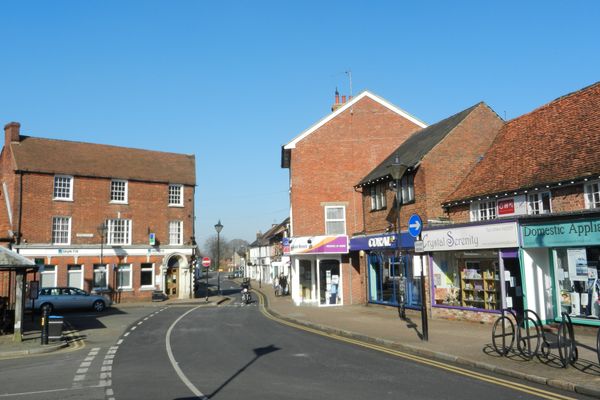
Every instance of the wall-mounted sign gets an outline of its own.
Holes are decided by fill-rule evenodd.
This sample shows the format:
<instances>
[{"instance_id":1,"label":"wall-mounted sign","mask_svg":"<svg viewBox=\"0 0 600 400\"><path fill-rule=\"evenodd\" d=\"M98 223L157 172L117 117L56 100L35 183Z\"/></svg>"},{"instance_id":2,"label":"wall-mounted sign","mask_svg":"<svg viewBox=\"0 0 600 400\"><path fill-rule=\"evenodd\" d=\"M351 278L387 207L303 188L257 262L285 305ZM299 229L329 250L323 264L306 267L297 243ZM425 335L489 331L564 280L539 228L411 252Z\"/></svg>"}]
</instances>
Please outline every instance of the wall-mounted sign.
<instances>
[{"instance_id":1,"label":"wall-mounted sign","mask_svg":"<svg viewBox=\"0 0 600 400\"><path fill-rule=\"evenodd\" d=\"M480 225L468 227L461 227L430 230L422 232L423 249L425 252L434 251L469 250L470 249L486 249L518 247L518 232L516 222Z\"/></svg>"},{"instance_id":2,"label":"wall-mounted sign","mask_svg":"<svg viewBox=\"0 0 600 400\"><path fill-rule=\"evenodd\" d=\"M348 242L348 237L345 235L340 235L338 236L323 236L301 237L290 238L290 254L347 254L349 249Z\"/></svg>"},{"instance_id":3,"label":"wall-mounted sign","mask_svg":"<svg viewBox=\"0 0 600 400\"><path fill-rule=\"evenodd\" d=\"M600 219L593 219L591 220L563 221L540 224L522 225L521 228L523 247L547 247L570 246L595 245L600 243Z\"/></svg>"},{"instance_id":4,"label":"wall-mounted sign","mask_svg":"<svg viewBox=\"0 0 600 400\"><path fill-rule=\"evenodd\" d=\"M514 199L510 198L511 199L505 199L499 200L497 201L498 213L500 215L507 215L514 214L515 212L515 206Z\"/></svg>"},{"instance_id":5,"label":"wall-mounted sign","mask_svg":"<svg viewBox=\"0 0 600 400\"><path fill-rule=\"evenodd\" d=\"M150 233L149 236L149 245L154 246L156 244L156 240L155 233Z\"/></svg>"}]
</instances>

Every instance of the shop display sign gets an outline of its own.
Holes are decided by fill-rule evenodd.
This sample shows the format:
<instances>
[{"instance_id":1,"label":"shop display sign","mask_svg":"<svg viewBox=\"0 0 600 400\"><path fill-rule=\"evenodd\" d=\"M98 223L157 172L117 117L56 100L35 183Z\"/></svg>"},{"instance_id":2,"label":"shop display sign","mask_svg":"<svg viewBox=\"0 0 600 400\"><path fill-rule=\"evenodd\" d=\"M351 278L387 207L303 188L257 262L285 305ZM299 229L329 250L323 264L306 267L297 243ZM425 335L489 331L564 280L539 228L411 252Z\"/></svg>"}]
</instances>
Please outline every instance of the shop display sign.
<instances>
[{"instance_id":1,"label":"shop display sign","mask_svg":"<svg viewBox=\"0 0 600 400\"><path fill-rule=\"evenodd\" d=\"M600 219L592 219L594 220L572 221L564 221L551 223L526 225L521 226L521 232L523 241L523 247L548 247L589 245L600 244Z\"/></svg>"},{"instance_id":2,"label":"shop display sign","mask_svg":"<svg viewBox=\"0 0 600 400\"><path fill-rule=\"evenodd\" d=\"M567 249L568 266L569 276L570 281L588 281L588 268L587 257L585 248L577 248L575 249Z\"/></svg>"},{"instance_id":3,"label":"shop display sign","mask_svg":"<svg viewBox=\"0 0 600 400\"><path fill-rule=\"evenodd\" d=\"M513 222L509 223L493 224L468 227L451 228L423 231L422 234L423 248L424 252L437 251L467 250L469 249L482 249L505 248L518 247L518 232L516 223Z\"/></svg>"},{"instance_id":4,"label":"shop display sign","mask_svg":"<svg viewBox=\"0 0 600 400\"><path fill-rule=\"evenodd\" d=\"M291 238L289 239L290 247L290 254L344 254L348 253L349 246L348 245L348 236L344 235L340 235L338 236L323 236L301 237Z\"/></svg>"}]
</instances>

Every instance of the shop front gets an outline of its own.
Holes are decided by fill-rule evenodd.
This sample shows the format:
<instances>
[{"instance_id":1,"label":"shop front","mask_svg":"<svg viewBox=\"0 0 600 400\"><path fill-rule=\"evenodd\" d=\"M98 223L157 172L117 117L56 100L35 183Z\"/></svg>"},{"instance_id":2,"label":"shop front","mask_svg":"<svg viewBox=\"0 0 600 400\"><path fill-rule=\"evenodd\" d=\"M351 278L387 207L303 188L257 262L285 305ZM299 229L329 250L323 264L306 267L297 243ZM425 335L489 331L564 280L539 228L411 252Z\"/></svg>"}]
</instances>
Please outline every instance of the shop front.
<instances>
[{"instance_id":1,"label":"shop front","mask_svg":"<svg viewBox=\"0 0 600 400\"><path fill-rule=\"evenodd\" d=\"M523 255L527 291L526 296L528 308L535 310L543 321L547 322L560 320L563 312L569 314L574 323L589 325L600 326L600 283L598 270L600 261L600 217L591 218L548 220L541 222L521 223Z\"/></svg>"},{"instance_id":2,"label":"shop front","mask_svg":"<svg viewBox=\"0 0 600 400\"><path fill-rule=\"evenodd\" d=\"M289 254L291 262L291 288L292 298L296 305L303 303L314 304L321 306L330 306L343 305L343 292L342 255L349 252L348 237L344 235L337 236L325 236L297 237L289 239Z\"/></svg>"},{"instance_id":3,"label":"shop front","mask_svg":"<svg viewBox=\"0 0 600 400\"><path fill-rule=\"evenodd\" d=\"M518 253L518 228L516 222L499 223L448 227L425 230L422 234L423 251L429 253L431 269L432 311L435 315L482 321L491 321L502 308L511 308L517 310L523 310L523 289Z\"/></svg>"},{"instance_id":4,"label":"shop front","mask_svg":"<svg viewBox=\"0 0 600 400\"><path fill-rule=\"evenodd\" d=\"M397 233L389 233L385 234L373 235L351 238L350 247L351 252L359 251L366 260L367 270L367 297L369 303L399 306L399 295L402 284L405 289L405 306L419 308L421 304L420 275L415 277L413 269L414 249L414 238L406 233L402 233L399 241Z\"/></svg>"}]
</instances>

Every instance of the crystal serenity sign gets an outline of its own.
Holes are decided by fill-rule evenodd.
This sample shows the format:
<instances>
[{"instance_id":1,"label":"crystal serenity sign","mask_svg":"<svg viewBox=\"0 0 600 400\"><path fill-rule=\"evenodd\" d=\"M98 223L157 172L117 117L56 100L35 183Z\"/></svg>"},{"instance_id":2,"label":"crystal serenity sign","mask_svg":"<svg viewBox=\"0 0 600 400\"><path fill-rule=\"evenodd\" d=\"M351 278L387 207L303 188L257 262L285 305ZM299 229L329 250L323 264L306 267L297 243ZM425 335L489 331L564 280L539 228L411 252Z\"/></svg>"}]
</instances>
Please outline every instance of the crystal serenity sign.
<instances>
[{"instance_id":1,"label":"crystal serenity sign","mask_svg":"<svg viewBox=\"0 0 600 400\"><path fill-rule=\"evenodd\" d=\"M424 231L422 233L423 251L427 252L434 251L447 251L458 250L481 249L503 248L518 247L518 232L516 223L513 222L509 223L491 224L468 227L449 228Z\"/></svg>"}]
</instances>

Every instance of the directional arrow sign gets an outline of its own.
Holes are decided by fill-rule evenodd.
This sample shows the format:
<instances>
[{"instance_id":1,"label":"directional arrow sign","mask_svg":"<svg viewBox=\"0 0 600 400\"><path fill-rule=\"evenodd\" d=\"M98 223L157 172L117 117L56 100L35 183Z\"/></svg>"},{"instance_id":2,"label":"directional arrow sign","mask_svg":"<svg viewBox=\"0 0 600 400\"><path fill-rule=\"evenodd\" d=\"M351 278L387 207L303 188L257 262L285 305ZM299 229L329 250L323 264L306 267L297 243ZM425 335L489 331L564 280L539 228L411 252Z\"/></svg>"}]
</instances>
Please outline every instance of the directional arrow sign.
<instances>
[{"instance_id":1,"label":"directional arrow sign","mask_svg":"<svg viewBox=\"0 0 600 400\"><path fill-rule=\"evenodd\" d=\"M422 221L419 215L417 214L412 214L410 218L408 224L408 230L410 235L414 237L418 237L421 232L422 228Z\"/></svg>"}]
</instances>

